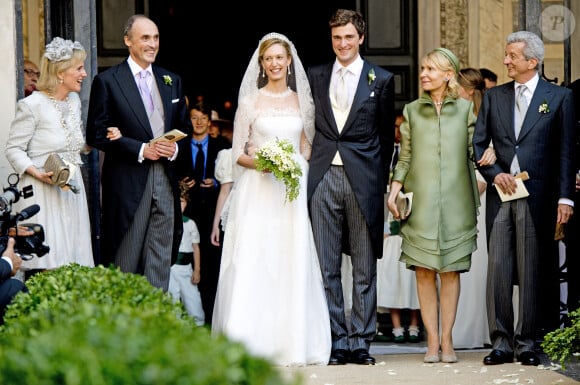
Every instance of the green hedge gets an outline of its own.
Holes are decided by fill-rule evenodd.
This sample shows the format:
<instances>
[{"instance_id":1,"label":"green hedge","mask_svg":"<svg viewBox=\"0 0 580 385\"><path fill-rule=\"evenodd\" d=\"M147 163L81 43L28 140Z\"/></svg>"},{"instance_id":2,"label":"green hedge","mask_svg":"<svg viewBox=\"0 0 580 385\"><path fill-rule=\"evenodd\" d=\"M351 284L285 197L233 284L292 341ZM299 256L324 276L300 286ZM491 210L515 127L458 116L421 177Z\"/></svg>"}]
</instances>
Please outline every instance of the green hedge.
<instances>
[{"instance_id":1,"label":"green hedge","mask_svg":"<svg viewBox=\"0 0 580 385\"><path fill-rule=\"evenodd\" d=\"M207 385L279 385L290 384L270 362L250 355L244 347L223 337L213 337L206 328L196 326L194 320L188 316L181 304L175 304L169 295L151 286L143 276L123 273L112 267L89 268L73 264L33 276L27 283L30 293L19 293L7 310L4 324L0 329L0 384L7 385L15 384L101 385ZM293 384L300 384L302 380L295 377Z\"/></svg>"},{"instance_id":2,"label":"green hedge","mask_svg":"<svg viewBox=\"0 0 580 385\"><path fill-rule=\"evenodd\" d=\"M561 364L564 369L566 364L577 358L580 353L580 309L576 309L576 310L568 314L569 320L569 326L549 332L544 337L541 346L548 357L552 360Z\"/></svg>"}]
</instances>

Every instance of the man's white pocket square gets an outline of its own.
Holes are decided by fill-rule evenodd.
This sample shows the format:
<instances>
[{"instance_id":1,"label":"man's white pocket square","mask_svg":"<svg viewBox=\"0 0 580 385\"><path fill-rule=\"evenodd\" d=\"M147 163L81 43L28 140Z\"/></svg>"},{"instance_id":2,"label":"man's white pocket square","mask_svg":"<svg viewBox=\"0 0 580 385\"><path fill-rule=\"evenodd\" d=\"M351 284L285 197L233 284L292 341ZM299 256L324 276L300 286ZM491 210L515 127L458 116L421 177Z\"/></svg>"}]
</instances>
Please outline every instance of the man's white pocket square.
<instances>
[{"instance_id":1,"label":"man's white pocket square","mask_svg":"<svg viewBox=\"0 0 580 385\"><path fill-rule=\"evenodd\" d=\"M180 99L178 97L177 99L173 99L172 102L172 103L176 103L179 102Z\"/></svg>"},{"instance_id":2,"label":"man's white pocket square","mask_svg":"<svg viewBox=\"0 0 580 385\"><path fill-rule=\"evenodd\" d=\"M372 91L370 95L370 97L374 97L374 91Z\"/></svg>"}]
</instances>

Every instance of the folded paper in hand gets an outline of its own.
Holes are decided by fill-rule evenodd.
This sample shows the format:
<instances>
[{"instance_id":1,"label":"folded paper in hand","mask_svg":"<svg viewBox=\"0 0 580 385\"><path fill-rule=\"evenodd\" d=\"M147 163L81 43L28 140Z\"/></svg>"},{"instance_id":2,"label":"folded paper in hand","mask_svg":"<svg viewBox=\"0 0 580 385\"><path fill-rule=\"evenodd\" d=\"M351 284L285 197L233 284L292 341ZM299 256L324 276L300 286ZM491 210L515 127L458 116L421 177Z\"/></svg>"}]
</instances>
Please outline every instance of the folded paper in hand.
<instances>
[{"instance_id":1,"label":"folded paper in hand","mask_svg":"<svg viewBox=\"0 0 580 385\"><path fill-rule=\"evenodd\" d=\"M411 212L412 206L413 192L404 193L400 191L397 196L395 201L401 220L407 219Z\"/></svg>"},{"instance_id":2,"label":"folded paper in hand","mask_svg":"<svg viewBox=\"0 0 580 385\"><path fill-rule=\"evenodd\" d=\"M498 193L502 202L514 200L524 198L529 196L529 193L524 184L523 181L530 179L527 171L525 171L515 176L515 180L517 185L516 190L513 194L509 195L510 194L504 193L496 184L495 186Z\"/></svg>"},{"instance_id":3,"label":"folded paper in hand","mask_svg":"<svg viewBox=\"0 0 580 385\"><path fill-rule=\"evenodd\" d=\"M162 140L171 142L175 142L178 141L187 136L186 134L181 131L177 129L170 130L172 131L167 132L162 135L155 138L150 141L150 144L152 144Z\"/></svg>"}]
</instances>

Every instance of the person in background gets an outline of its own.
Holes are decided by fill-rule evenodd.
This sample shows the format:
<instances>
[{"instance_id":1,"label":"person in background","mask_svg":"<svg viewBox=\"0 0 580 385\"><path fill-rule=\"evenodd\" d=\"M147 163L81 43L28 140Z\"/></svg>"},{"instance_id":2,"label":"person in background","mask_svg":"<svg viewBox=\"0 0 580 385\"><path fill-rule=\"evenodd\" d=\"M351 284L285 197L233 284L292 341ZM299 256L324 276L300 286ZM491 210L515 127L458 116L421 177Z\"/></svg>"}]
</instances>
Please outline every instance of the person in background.
<instances>
[{"instance_id":1,"label":"person in background","mask_svg":"<svg viewBox=\"0 0 580 385\"><path fill-rule=\"evenodd\" d=\"M482 359L485 366L513 362L514 355L524 365L538 366L540 361L535 352L535 341L539 331L540 317L552 318L559 322L559 292L552 297L551 286L560 286L554 276L558 269L558 258L546 258L553 254L556 224L566 224L573 214L575 177L574 150L576 135L576 123L572 90L541 80L539 74L545 54L544 44L539 36L529 31L518 31L507 36L503 63L512 81L486 90L478 116L473 141L476 162L492 142L498 160L492 165L477 167L487 182L486 222L488 246L487 310L492 351ZM529 179L522 182L529 195L527 197L502 201L498 189L509 196L516 192L516 175L527 171ZM519 286L518 317L515 327L512 299L514 283ZM546 303L539 300L547 294Z\"/></svg>"},{"instance_id":2,"label":"person in background","mask_svg":"<svg viewBox=\"0 0 580 385\"><path fill-rule=\"evenodd\" d=\"M153 64L159 49L159 32L156 24L144 15L137 14L130 17L124 27L124 42L129 52L128 59L98 74L92 82L87 121L87 143L104 152L101 180L102 188L102 254L99 259L102 265L115 264L124 272L143 274L153 286L167 292L172 261L176 260L183 229L181 216L179 178L191 161L191 152L187 137L178 142L161 140L151 144L151 140L173 129L179 129L190 137L192 129L187 113L181 78L177 75ZM109 135L112 126L122 131L122 137L111 141Z\"/></svg>"},{"instance_id":3,"label":"person in background","mask_svg":"<svg viewBox=\"0 0 580 385\"><path fill-rule=\"evenodd\" d=\"M212 129L214 133L213 135L219 136L219 137L228 141L227 147L231 147L233 137L234 129L233 127L234 125L231 120L224 119L220 118L219 114L215 111L212 111L211 123L210 130L210 135L212 135Z\"/></svg>"},{"instance_id":4,"label":"person in background","mask_svg":"<svg viewBox=\"0 0 580 385\"><path fill-rule=\"evenodd\" d=\"M365 40L366 24L361 14L352 10L338 9L329 21L331 43L336 57L332 62L309 68L308 75L316 109L315 134L308 178L308 199L315 242L322 272L331 321L332 339L332 352L329 365L343 365L349 362L364 365L372 365L376 361L369 353L369 347L376 333L377 312L376 273L377 259L383 256L384 198L388 183L390 156L393 150L395 114L394 101L394 78L392 73L370 63L360 56L360 46ZM343 253L352 257L353 307L347 324L341 274Z\"/></svg>"},{"instance_id":5,"label":"person in background","mask_svg":"<svg viewBox=\"0 0 580 385\"><path fill-rule=\"evenodd\" d=\"M40 72L37 65L30 60L26 59L23 61L24 81L24 93L25 97L30 95L33 92L37 90L36 85L40 76Z\"/></svg>"},{"instance_id":6,"label":"person in background","mask_svg":"<svg viewBox=\"0 0 580 385\"><path fill-rule=\"evenodd\" d=\"M392 341L399 343L409 342L414 343L420 342L420 305L418 300L415 274L399 261L401 250L402 239L399 233L400 229L400 221L393 218L390 212L385 222L383 256L378 262L377 297L378 308L388 308L392 325L392 332L386 336L387 341ZM403 324L404 316L408 311L408 326L406 330Z\"/></svg>"},{"instance_id":7,"label":"person in background","mask_svg":"<svg viewBox=\"0 0 580 385\"><path fill-rule=\"evenodd\" d=\"M220 118L218 112L212 109L211 118L211 122L210 127L208 133L212 138L217 138L226 142L225 146L230 149L232 140L231 136L233 132L231 128L233 124L231 121L224 119Z\"/></svg>"},{"instance_id":8,"label":"person in background","mask_svg":"<svg viewBox=\"0 0 580 385\"><path fill-rule=\"evenodd\" d=\"M486 90L496 86L498 78L496 73L486 68L480 68L479 70L484 79L485 83L485 88Z\"/></svg>"},{"instance_id":9,"label":"person in background","mask_svg":"<svg viewBox=\"0 0 580 385\"><path fill-rule=\"evenodd\" d=\"M232 162L231 155L231 148L229 149L225 149L219 152L216 160L215 173L216 178L220 184L220 191L217 199L211 235L211 241L214 246L221 247L221 243L223 239L223 232L227 218L227 201L233 186Z\"/></svg>"},{"instance_id":10,"label":"person in background","mask_svg":"<svg viewBox=\"0 0 580 385\"><path fill-rule=\"evenodd\" d=\"M225 226L219 281L213 316L212 334L223 333L231 339L244 343L252 354L268 358L278 366L326 365L330 354L330 325L322 278L312 234L306 197L306 182L311 145L314 134L314 108L306 74L294 46L287 37L278 33L270 33L261 38L251 58L240 87L238 108L234 120L234 139L231 153L234 179ZM287 201L284 183L269 173L256 171L256 159L250 147L250 143L259 148L277 139L289 141L295 150L291 157L299 164L302 174L298 180L298 194L295 200Z\"/></svg>"},{"instance_id":11,"label":"person in background","mask_svg":"<svg viewBox=\"0 0 580 385\"><path fill-rule=\"evenodd\" d=\"M215 139L221 137L221 133L220 129L219 124L212 119L211 122L210 127L208 132L209 136Z\"/></svg>"},{"instance_id":12,"label":"person in background","mask_svg":"<svg viewBox=\"0 0 580 385\"><path fill-rule=\"evenodd\" d=\"M15 239L11 237L7 241L6 247L0 259L0 325L4 323L3 319L6 308L17 294L21 292L29 292L23 281L14 278L20 268L22 263L21 257L14 252Z\"/></svg>"},{"instance_id":13,"label":"person in background","mask_svg":"<svg viewBox=\"0 0 580 385\"><path fill-rule=\"evenodd\" d=\"M218 112L214 110L211 111L210 122L211 120L210 126L208 132L209 136L213 138L217 138L221 136L221 133L219 124L217 123L220 118Z\"/></svg>"},{"instance_id":14,"label":"person in background","mask_svg":"<svg viewBox=\"0 0 580 385\"><path fill-rule=\"evenodd\" d=\"M420 80L423 92L420 98L406 105L404 109L404 120L401 126L401 153L393 174L387 205L396 220L401 217L396 202L397 194L404 188L405 193L414 192L411 215L402 222L400 234L403 239L401 261L415 271L421 314L427 337L427 351L424 357L426 363L444 362L449 363L457 362L452 335L460 292L460 273L469 271L471 264L471 255L477 246L476 214L479 202L471 142L475 121L472 103L459 97L457 78L459 71L459 61L453 52L445 48L436 48L421 59Z\"/></svg>"},{"instance_id":15,"label":"person in background","mask_svg":"<svg viewBox=\"0 0 580 385\"><path fill-rule=\"evenodd\" d=\"M486 83L480 71L474 68L467 67L460 69L457 79L459 86L459 96L469 101L473 101L473 111L475 116L477 117L486 87Z\"/></svg>"},{"instance_id":16,"label":"person in background","mask_svg":"<svg viewBox=\"0 0 580 385\"><path fill-rule=\"evenodd\" d=\"M386 220L384 229L383 256L377 263L377 300L378 308L388 308L392 325L392 332L385 336L387 340L391 340L397 343L410 342L415 343L420 341L420 308L417 293L415 274L399 261L401 250L402 239L400 235L400 221L394 219L392 215L388 210L385 199ZM398 111L395 122L395 145L390 169L392 174L397 163L400 152L400 126L404 119L402 111ZM409 317L409 326L405 332L402 315L408 311Z\"/></svg>"},{"instance_id":17,"label":"person in background","mask_svg":"<svg viewBox=\"0 0 580 385\"><path fill-rule=\"evenodd\" d=\"M189 315L194 318L196 325L201 326L205 324L205 316L199 291L197 286L201 279L200 271L201 261L200 249L199 245L200 239L199 233L195 222L183 214L183 234L177 259L171 267L168 292L173 297L176 302L181 301ZM183 213L189 203L188 196L184 191L180 198L181 209Z\"/></svg>"},{"instance_id":18,"label":"person in background","mask_svg":"<svg viewBox=\"0 0 580 385\"><path fill-rule=\"evenodd\" d=\"M221 136L227 140L230 144L233 142L233 123L231 122L227 121L222 123L220 129L221 133Z\"/></svg>"},{"instance_id":19,"label":"person in background","mask_svg":"<svg viewBox=\"0 0 580 385\"><path fill-rule=\"evenodd\" d=\"M481 204L478 211L477 222L478 235L477 242L477 249L472 255L472 263L470 271L460 275L461 294L459 300L456 320L453 330L453 338L454 346L458 348L480 348L490 344L486 307L485 308L486 293L487 263L488 259L485 224L485 192L487 184L481 174L476 170L477 185ZM457 78L459 85L459 95L466 100L473 102L473 110L475 117L478 114L485 90L485 82L480 71L473 68L462 68ZM495 163L495 155L491 146L486 152L481 163L491 164Z\"/></svg>"},{"instance_id":20,"label":"person in background","mask_svg":"<svg viewBox=\"0 0 580 385\"><path fill-rule=\"evenodd\" d=\"M34 221L44 226L45 240L51 250L41 258L33 258L22 263L22 269L27 276L46 269L52 269L72 263L88 266L94 266L88 204L80 167L82 166L81 154L87 151L84 135L79 94L83 81L87 76L84 64L87 54L82 45L78 42L55 37L45 48L45 52L41 60L41 75L37 84L37 91L17 102L16 115L9 130L5 154L14 171L21 176L20 182L25 186L29 185L33 187L34 195L25 201L20 200L13 205L16 210L21 210L30 205L37 204L41 208ZM44 164L51 153L58 154L68 165L70 172L69 178L61 183L53 182L52 178L53 172L45 171Z\"/></svg>"},{"instance_id":21,"label":"person in background","mask_svg":"<svg viewBox=\"0 0 580 385\"><path fill-rule=\"evenodd\" d=\"M206 323L211 324L218 279L221 254L221 248L213 245L211 241L211 235L218 196L220 189L219 183L215 176L215 168L217 156L221 150L231 147L230 143L220 137L214 138L209 135L209 129L211 125L212 107L203 101L194 104L190 110L190 117L193 127L193 135L189 138L192 157L189 162L189 176L180 182L186 187L191 204L186 207L184 214L196 222L200 235L200 249L203 256L203 264L204 278L198 286L200 291L205 314Z\"/></svg>"}]
</instances>

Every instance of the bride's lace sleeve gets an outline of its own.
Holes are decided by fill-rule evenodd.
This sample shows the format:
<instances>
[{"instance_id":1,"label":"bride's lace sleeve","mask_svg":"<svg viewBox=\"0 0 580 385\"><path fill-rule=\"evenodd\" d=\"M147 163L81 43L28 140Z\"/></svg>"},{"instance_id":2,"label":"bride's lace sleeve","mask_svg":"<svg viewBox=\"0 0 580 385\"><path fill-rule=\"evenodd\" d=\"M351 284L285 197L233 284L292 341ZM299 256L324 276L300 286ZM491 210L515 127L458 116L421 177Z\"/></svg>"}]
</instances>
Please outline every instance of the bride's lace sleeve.
<instances>
[{"instance_id":1,"label":"bride's lace sleeve","mask_svg":"<svg viewBox=\"0 0 580 385\"><path fill-rule=\"evenodd\" d=\"M252 113L255 102L255 97L247 97L240 101L234 119L234 128L232 144L232 162L233 180L237 179L241 174L243 167L238 164L237 161L240 156L244 154L244 147L250 136L251 132Z\"/></svg>"},{"instance_id":2,"label":"bride's lace sleeve","mask_svg":"<svg viewBox=\"0 0 580 385\"><path fill-rule=\"evenodd\" d=\"M300 151L302 155L306 160L310 160L312 147L311 143L308 139L304 131L301 136L300 147Z\"/></svg>"}]
</instances>

